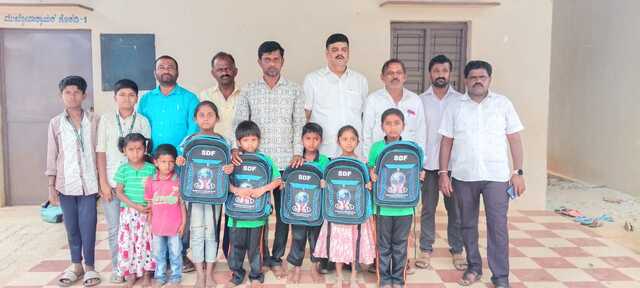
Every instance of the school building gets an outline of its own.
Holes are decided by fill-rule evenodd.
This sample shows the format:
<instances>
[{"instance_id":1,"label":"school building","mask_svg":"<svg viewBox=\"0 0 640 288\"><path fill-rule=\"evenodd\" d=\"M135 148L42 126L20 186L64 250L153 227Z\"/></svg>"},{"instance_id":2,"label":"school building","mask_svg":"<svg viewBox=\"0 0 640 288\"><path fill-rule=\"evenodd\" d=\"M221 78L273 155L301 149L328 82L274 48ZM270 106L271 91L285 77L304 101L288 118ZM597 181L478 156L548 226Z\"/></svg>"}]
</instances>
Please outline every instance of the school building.
<instances>
[{"instance_id":1,"label":"school building","mask_svg":"<svg viewBox=\"0 0 640 288\"><path fill-rule=\"evenodd\" d=\"M561 84L549 79L554 75L552 68L563 65L561 49L552 49L552 20L556 3L551 0L340 0L307 1L287 0L260 1L238 0L210 1L121 1L0 1L0 85L2 142L0 149L0 205L34 204L46 200L46 179L44 175L47 124L51 117L62 111L62 103L57 90L57 83L64 75L73 74L85 77L89 81L88 99L85 107L103 113L114 110L113 93L110 86L121 76L130 77L147 90L154 86L152 61L157 56L168 54L178 59L180 70L179 84L195 92L215 84L210 72L210 59L218 51L230 52L237 59L240 86L261 76L256 62L258 45L265 40L277 40L286 49L283 76L300 83L307 73L325 66L324 43L329 34L340 32L348 35L351 42L350 67L368 77L370 92L381 88L380 72L383 62L394 56L406 62L409 75L408 88L419 94L428 87L426 65L432 56L445 53L454 61L453 86L463 91L461 67L470 59L487 59L494 67L492 89L512 100L524 124L525 169L528 191L523 198L513 202L512 209L543 209L545 205L548 131L562 135L563 131L548 130L550 91L565 93ZM556 136L550 143L582 140ZM621 82L612 80L615 91L622 91ZM564 77L577 77L565 75L568 63L558 72ZM599 58L599 62L614 68L615 64ZM574 58L576 64L582 64L583 58ZM576 150L573 160L582 157ZM587 121L596 121L585 114ZM622 85L633 85L630 80ZM600 164L607 161L592 160Z\"/></svg>"}]
</instances>

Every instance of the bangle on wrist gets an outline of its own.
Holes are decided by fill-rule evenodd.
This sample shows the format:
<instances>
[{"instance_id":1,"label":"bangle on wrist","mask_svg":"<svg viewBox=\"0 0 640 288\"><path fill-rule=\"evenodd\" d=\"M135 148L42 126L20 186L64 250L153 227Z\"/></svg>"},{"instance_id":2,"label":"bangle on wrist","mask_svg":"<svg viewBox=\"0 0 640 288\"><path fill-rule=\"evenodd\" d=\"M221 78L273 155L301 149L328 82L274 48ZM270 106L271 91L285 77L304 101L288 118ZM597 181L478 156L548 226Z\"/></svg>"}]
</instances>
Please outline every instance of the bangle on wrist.
<instances>
[{"instance_id":1,"label":"bangle on wrist","mask_svg":"<svg viewBox=\"0 0 640 288\"><path fill-rule=\"evenodd\" d=\"M448 171L446 170L440 170L442 171L438 171L437 174L439 175L448 174Z\"/></svg>"}]
</instances>

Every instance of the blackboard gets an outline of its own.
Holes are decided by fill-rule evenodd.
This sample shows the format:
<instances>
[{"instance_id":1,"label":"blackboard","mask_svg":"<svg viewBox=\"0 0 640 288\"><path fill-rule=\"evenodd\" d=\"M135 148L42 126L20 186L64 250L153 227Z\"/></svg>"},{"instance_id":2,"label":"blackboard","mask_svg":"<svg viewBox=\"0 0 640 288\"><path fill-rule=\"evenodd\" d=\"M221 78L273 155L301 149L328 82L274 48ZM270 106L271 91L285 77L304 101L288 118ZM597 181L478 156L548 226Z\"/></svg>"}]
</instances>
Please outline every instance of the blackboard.
<instances>
[{"instance_id":1,"label":"blackboard","mask_svg":"<svg viewBox=\"0 0 640 288\"><path fill-rule=\"evenodd\" d=\"M120 79L127 78L136 82L140 90L152 90L155 86L154 68L155 54L155 34L101 34L100 38L101 52L102 88L103 91L113 91L113 85Z\"/></svg>"}]
</instances>

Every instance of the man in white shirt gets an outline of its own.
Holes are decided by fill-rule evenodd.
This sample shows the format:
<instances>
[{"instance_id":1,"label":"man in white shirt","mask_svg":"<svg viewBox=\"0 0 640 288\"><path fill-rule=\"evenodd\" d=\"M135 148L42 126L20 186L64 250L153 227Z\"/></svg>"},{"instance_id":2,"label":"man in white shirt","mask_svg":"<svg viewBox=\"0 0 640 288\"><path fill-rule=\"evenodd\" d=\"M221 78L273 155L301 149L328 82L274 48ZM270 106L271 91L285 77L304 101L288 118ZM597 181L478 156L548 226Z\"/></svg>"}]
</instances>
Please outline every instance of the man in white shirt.
<instances>
[{"instance_id":1,"label":"man in white shirt","mask_svg":"<svg viewBox=\"0 0 640 288\"><path fill-rule=\"evenodd\" d=\"M464 246L467 253L468 267L458 283L464 286L471 285L480 279L482 274L482 263L478 245L478 220L480 195L482 194L486 214L487 230L487 246L488 262L492 275L491 280L496 288L509 288L509 252L507 216L510 195L522 195L525 190L522 166L523 162L523 149L519 132L524 128L510 100L504 96L489 91L492 69L489 63L482 61L470 61L464 69L465 83L468 91L460 100L450 104L445 111L439 132L442 136L440 152L439 188L446 197L455 194L459 207ZM509 167L509 151L508 142L514 167ZM453 180L450 181L446 167L450 167Z\"/></svg>"},{"instance_id":2,"label":"man in white shirt","mask_svg":"<svg viewBox=\"0 0 640 288\"><path fill-rule=\"evenodd\" d=\"M441 136L438 132L441 123L442 115L446 107L453 101L459 100L462 96L450 84L450 72L452 68L452 63L449 58L444 55L438 55L430 60L428 68L431 85L420 97L424 106L426 124L425 161L424 167L427 173L427 177L422 187L422 197L420 245L421 254L416 262L416 267L424 269L432 269L431 262L431 257L436 236L435 231L435 219L436 209L439 201L438 180L439 161L438 157L440 146ZM453 196L443 198L448 217L447 230L447 238L454 267L458 270L465 270L466 262L463 252L462 234L455 200Z\"/></svg>"},{"instance_id":3,"label":"man in white shirt","mask_svg":"<svg viewBox=\"0 0 640 288\"><path fill-rule=\"evenodd\" d=\"M405 128L401 135L403 140L408 140L416 142L424 149L424 144L426 140L425 117L422 101L417 95L404 87L407 77L405 67L402 61L395 59L390 59L383 64L381 75L381 79L384 83L384 87L376 91L367 97L363 118L362 140L364 155L368 155L372 144L383 139L385 135L382 129L380 118L384 111L391 108L397 108L403 112L405 119Z\"/></svg>"},{"instance_id":4,"label":"man in white shirt","mask_svg":"<svg viewBox=\"0 0 640 288\"><path fill-rule=\"evenodd\" d=\"M328 66L307 74L304 81L305 103L305 110L308 121L317 123L322 127L325 134L319 152L331 158L339 156L340 152L337 142L337 133L340 128L346 125L353 125L361 135L362 129L362 115L363 107L368 91L368 84L366 78L359 73L347 67L349 56L349 39L343 34L338 33L330 35L326 41L325 55Z\"/></svg>"}]
</instances>

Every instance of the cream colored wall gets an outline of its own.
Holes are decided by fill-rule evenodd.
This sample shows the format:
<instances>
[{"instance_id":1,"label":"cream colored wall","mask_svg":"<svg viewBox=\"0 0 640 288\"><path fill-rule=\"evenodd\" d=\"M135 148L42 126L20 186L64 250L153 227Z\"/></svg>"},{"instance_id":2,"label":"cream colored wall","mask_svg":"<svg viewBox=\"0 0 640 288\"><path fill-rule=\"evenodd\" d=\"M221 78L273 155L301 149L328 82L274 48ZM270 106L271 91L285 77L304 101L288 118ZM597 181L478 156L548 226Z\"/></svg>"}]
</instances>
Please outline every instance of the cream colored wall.
<instances>
[{"instance_id":1,"label":"cream colored wall","mask_svg":"<svg viewBox=\"0 0 640 288\"><path fill-rule=\"evenodd\" d=\"M636 15L640 8L640 2L632 0L604 1L567 0L554 2L550 98L549 151L549 171L595 184L608 186L640 197L640 182L637 178L640 173L640 114L640 91L636 82L640 47L640 19Z\"/></svg>"},{"instance_id":2,"label":"cream colored wall","mask_svg":"<svg viewBox=\"0 0 640 288\"><path fill-rule=\"evenodd\" d=\"M390 56L390 21L461 21L469 23L469 59L486 59L495 66L493 89L511 98L526 127L523 136L525 140L525 163L529 191L521 200L514 202L514 208L539 209L544 208L546 187L546 164L547 127L552 4L550 0L526 1L506 0L499 6L403 5L388 5L380 8L374 0L276 1L158 1L94 1L89 25L93 32L95 95L96 111L103 112L114 108L110 92L100 92L100 68L99 33L156 33L156 55L167 54L177 57L181 68L180 83L187 88L198 91L214 83L209 74L211 56L220 49L234 54L240 71L239 81L245 83L258 78L260 74L257 64L257 47L263 40L278 40L286 49L284 75L294 81L301 82L305 74L324 65L324 40L333 32L345 32L351 39L351 67L363 73L369 80L371 90L380 88L379 71L382 64Z\"/></svg>"}]
</instances>

